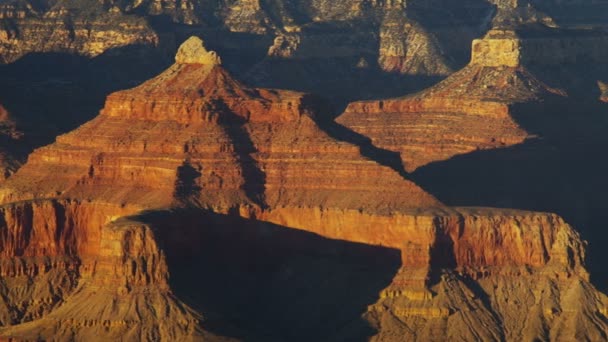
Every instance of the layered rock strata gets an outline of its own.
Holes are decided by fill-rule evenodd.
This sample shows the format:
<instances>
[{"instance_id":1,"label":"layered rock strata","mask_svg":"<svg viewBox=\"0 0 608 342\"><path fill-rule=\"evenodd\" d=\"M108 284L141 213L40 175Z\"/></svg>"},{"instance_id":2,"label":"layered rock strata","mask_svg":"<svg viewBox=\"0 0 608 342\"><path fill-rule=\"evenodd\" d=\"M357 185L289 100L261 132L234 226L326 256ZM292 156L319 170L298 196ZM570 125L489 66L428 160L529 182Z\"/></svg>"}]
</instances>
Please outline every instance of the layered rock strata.
<instances>
[{"instance_id":1,"label":"layered rock strata","mask_svg":"<svg viewBox=\"0 0 608 342\"><path fill-rule=\"evenodd\" d=\"M11 299L3 314L8 325L36 320L61 304L60 309L40 323L26 323L23 328L7 329L5 335L24 337L42 335L81 338L107 330L106 337L143 335L150 339L193 336L199 333L198 317L172 296L166 284L166 267L161 256L134 256L133 266L128 249L143 244L147 253L160 253L151 242L123 241L132 235L114 226L102 227L118 217L148 209L187 205L210 208L218 212L236 212L246 216L256 215L269 206L309 206L344 207L359 211L376 192L393 193L377 203L378 207L429 205L439 205L438 201L391 169L361 157L356 146L334 141L316 126L314 115L323 103L314 97L298 93L250 88L233 79L222 67L218 56L205 50L200 39L191 39L179 49L175 65L156 78L134 89L111 95L100 116L72 133L59 137L55 144L39 149L31 155L27 164L4 190L4 203L14 202L17 218L5 219L6 237L3 248L7 263L23 264L25 268L44 268L45 272L25 272L32 285L24 295L15 296L10 285L5 292ZM20 287L24 272L6 270L7 283ZM144 307L106 307L117 296ZM167 304L167 317L156 316L143 308ZM48 277L67 279L57 284L47 281ZM79 310L81 300L96 304ZM171 322L169 327L154 328L161 321ZM21 302L29 295L33 301L25 306ZM51 257L51 266L44 264L44 257ZM380 175L386 184L374 178L370 175ZM302 177L302 168L308 168L307 176ZM104 295L92 290L100 286ZM337 173L335 165L344 165ZM50 282L53 286L48 290L43 290ZM114 237L109 243L104 236Z\"/></svg>"},{"instance_id":2,"label":"layered rock strata","mask_svg":"<svg viewBox=\"0 0 608 342\"><path fill-rule=\"evenodd\" d=\"M91 338L160 340L221 338L208 332L205 321L196 310L236 308L218 319L231 321L221 330L225 335L269 340L295 338L291 330L302 331L297 322L280 319L287 326L275 327L278 307L290 306L280 298L292 298L292 289L278 285L291 283L295 267L305 260L306 250L292 254L300 243L325 246L309 271L316 275L326 265L347 263L352 244L369 246L367 259L372 260L384 251L397 251L399 273L374 278L372 291L347 300L358 303L365 298L368 309L358 307L342 312L330 329L315 319L300 338L321 339L362 338L356 323L361 315L376 328L377 340L474 338L505 340L556 338L600 338L605 330L606 297L590 286L584 266L584 244L573 229L554 214L484 209L449 209L397 171L363 156L359 146L336 140L320 128L318 117L327 108L319 98L299 93L248 87L231 77L216 54L206 50L199 38L191 38L179 49L174 66L139 87L111 94L99 116L71 133L58 137L56 143L34 151L26 164L1 187L0 240L5 306L0 308L0 336L18 339L82 340ZM189 287L177 297L169 275L185 267L198 276L210 262L208 250L224 249L213 241L245 243L229 250L227 267L248 268L257 258L245 254L260 245L262 260L256 267L276 288L253 287L272 301L251 311L253 296L239 295L244 276L216 269L229 283L206 288L220 293L199 302L200 290ZM526 317L531 326L510 318L529 303L542 303ZM200 264L174 262L202 253ZM172 211L167 208L188 208L195 215ZM529 287L538 278L550 286ZM287 254L293 264L276 265ZM153 209L170 213L164 216L144 212ZM526 90L539 84L515 83ZM326 298L316 299L325 305L333 301ZM194 277L204 283L223 283ZM377 268L394 273L384 264ZM282 247L271 248L273 239ZM490 115L481 108L478 116ZM576 307L573 297L584 304Z\"/></svg>"},{"instance_id":3,"label":"layered rock strata","mask_svg":"<svg viewBox=\"0 0 608 342\"><path fill-rule=\"evenodd\" d=\"M77 201L66 201L43 200L17 203L2 206L2 231L0 237L1 252L0 257L3 285L1 290L4 301L3 309L0 313L3 325L10 325L40 318L61 303L76 288L81 273L86 266L82 262L84 257L98 254L101 228L113 215L125 210L101 204L82 203Z\"/></svg>"},{"instance_id":4,"label":"layered rock strata","mask_svg":"<svg viewBox=\"0 0 608 342\"><path fill-rule=\"evenodd\" d=\"M494 39L490 33L485 39L473 42L473 56L470 64L436 85L419 93L401 98L351 103L337 121L347 127L370 138L376 146L400 153L406 170L411 171L429 163L447 159L453 156L479 150L500 148L515 145L534 137L533 132L528 132L520 125L517 108L536 103L564 101L565 92L547 85L525 67L520 52L520 40L504 38ZM529 115L541 115L542 113L529 113Z\"/></svg>"},{"instance_id":5,"label":"layered rock strata","mask_svg":"<svg viewBox=\"0 0 608 342\"><path fill-rule=\"evenodd\" d=\"M48 315L44 312L38 318L27 323L7 328L1 333L5 336L15 336L21 340L34 340L43 336L60 340L118 339L129 340L162 340L177 339L200 340L210 338L200 327L202 317L173 296L167 282L168 271L163 251L156 244L154 231L144 223L125 220L120 220L97 230L99 234L97 242L93 244L100 250L90 258L80 253L80 259L83 263L78 269L77 285L68 292L71 296L62 298L62 305ZM34 278L34 282L40 282L41 278Z\"/></svg>"},{"instance_id":6,"label":"layered rock strata","mask_svg":"<svg viewBox=\"0 0 608 342\"><path fill-rule=\"evenodd\" d=\"M233 79L221 66L217 57L203 58L192 63L186 47L201 42L192 38L181 48L174 65L157 77L136 88L110 95L100 116L71 133L58 137L56 144L39 149L30 156L28 163L3 190L3 202L58 196L104 199L113 203L143 203L150 207L164 207L177 200L189 200L201 205L226 208L241 204L281 206L289 204L335 206L357 209L371 198L377 198L376 205L399 205L406 207L439 205L435 199L388 167L383 167L362 157L357 146L335 141L317 126L314 117L324 102L311 96L292 92L250 88ZM383 193L382 199L375 195L380 189ZM348 196L349 191L358 195Z\"/></svg>"},{"instance_id":7,"label":"layered rock strata","mask_svg":"<svg viewBox=\"0 0 608 342\"><path fill-rule=\"evenodd\" d=\"M387 13L380 28L380 43L378 63L382 70L389 72L397 72L401 74L437 76L448 75L453 72L452 66L454 63L450 56L446 56L436 35L424 29L422 25L407 17L405 11L399 11L395 10Z\"/></svg>"},{"instance_id":8,"label":"layered rock strata","mask_svg":"<svg viewBox=\"0 0 608 342\"><path fill-rule=\"evenodd\" d=\"M158 43L158 36L148 25L144 19L107 9L99 2L86 0L70 4L62 2L53 3L49 2L42 2L35 4L28 1L20 1L0 6L0 63L10 63L25 55L32 53L70 53L90 57L94 57L112 49L133 45L154 45Z\"/></svg>"}]
</instances>

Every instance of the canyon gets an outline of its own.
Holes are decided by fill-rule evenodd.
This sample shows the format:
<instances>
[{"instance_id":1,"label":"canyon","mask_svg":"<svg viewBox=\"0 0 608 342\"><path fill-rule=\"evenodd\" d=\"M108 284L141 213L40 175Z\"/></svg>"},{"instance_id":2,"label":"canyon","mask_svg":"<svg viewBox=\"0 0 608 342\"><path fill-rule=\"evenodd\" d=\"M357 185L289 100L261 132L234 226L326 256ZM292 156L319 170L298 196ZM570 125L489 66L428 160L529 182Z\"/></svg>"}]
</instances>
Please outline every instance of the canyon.
<instances>
[{"instance_id":1,"label":"canyon","mask_svg":"<svg viewBox=\"0 0 608 342\"><path fill-rule=\"evenodd\" d=\"M413 182L398 162L400 153L339 140L324 114L331 111L331 104L316 96L298 92L248 87L231 76L218 53L207 50L200 38L192 37L179 46L173 66L134 88L110 94L97 117L29 154L27 162L1 185L0 198L2 205L2 325L0 337L18 340L52 339L203 340L294 340L370 338L374 340L484 339L489 340L605 338L607 297L592 286L585 265L585 243L572 227L556 214L502 209L448 207ZM476 108L474 100L435 102L427 99L404 105L389 102L373 109L404 108L424 112L442 106L479 110L463 115L509 122L509 106L497 101ZM505 69L508 78L515 74L514 85L498 98L534 100L543 96L560 96L560 92L542 84L524 69ZM514 125L504 125L519 137L526 135ZM525 316L514 314L530 306L535 308ZM387 158L376 160L372 152L384 153ZM309 315L317 309L326 316Z\"/></svg>"},{"instance_id":2,"label":"canyon","mask_svg":"<svg viewBox=\"0 0 608 342\"><path fill-rule=\"evenodd\" d=\"M608 339L608 303L603 245L608 241L602 229L607 217L601 193L608 188L602 155L606 145L606 3L602 1L378 1L374 0L304 1L37 1L17 0L0 4L0 237L0 340L251 341L319 340L424 341L603 341Z\"/></svg>"}]
</instances>

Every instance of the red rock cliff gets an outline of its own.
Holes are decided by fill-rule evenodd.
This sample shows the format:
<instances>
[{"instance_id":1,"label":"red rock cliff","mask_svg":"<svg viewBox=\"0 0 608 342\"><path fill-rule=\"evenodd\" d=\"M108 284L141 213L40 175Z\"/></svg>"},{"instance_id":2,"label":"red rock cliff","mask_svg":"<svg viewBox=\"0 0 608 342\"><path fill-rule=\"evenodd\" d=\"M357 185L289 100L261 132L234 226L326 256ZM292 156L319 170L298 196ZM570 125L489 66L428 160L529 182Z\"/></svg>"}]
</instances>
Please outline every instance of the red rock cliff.
<instances>
[{"instance_id":1,"label":"red rock cliff","mask_svg":"<svg viewBox=\"0 0 608 342\"><path fill-rule=\"evenodd\" d=\"M475 60L467 66L436 85L417 94L401 98L351 103L337 121L347 127L372 139L373 143L379 147L394 151L400 152L406 170L410 171L432 162L448 159L453 156L483 149L501 148L517 144L533 136L521 127L514 115L514 106L523 104L554 100L564 95L560 90L549 87L528 71L524 66L503 61L499 66L491 62L484 64ZM490 45L492 56L505 56L503 45Z\"/></svg>"},{"instance_id":2,"label":"red rock cliff","mask_svg":"<svg viewBox=\"0 0 608 342\"><path fill-rule=\"evenodd\" d=\"M481 339L516 340L520 337L595 338L605 330L606 297L591 286L583 266L584 244L574 230L556 215L493 209L450 209L396 171L364 157L357 146L335 140L318 126L315 115L324 107L315 97L298 93L250 88L233 79L221 66L219 57L203 48L201 40L193 38L180 48L175 64L159 76L135 88L110 95L101 115L71 133L58 137L55 143L35 151L24 166L1 187L0 240L3 280L2 295L10 298L0 310L1 324L25 323L0 329L0 335L22 339L51 338L152 340L199 339L209 335L200 327L201 316L175 296L168 280L167 250L196 251L200 247L197 235L213 224L213 220L178 220L169 239L158 221L119 218L144 211L183 207L250 222L248 234L259 228L262 240L271 225L286 231L307 231L326 239L371 245L401 252L401 268L364 316L378 329L378 340L404 336L414 339ZM463 118L506 125L516 137L524 137L504 113L493 111L504 104L490 99L476 114L461 113ZM526 75L524 70L506 69L505 73L467 69L482 78L506 77L516 83L510 89L541 87L531 79L511 75ZM389 101L386 108L439 108L447 103L460 107L465 101L415 99ZM543 302L525 317L534 327L507 318L536 301ZM229 260L246 264L250 255L243 249ZM245 221L238 221L226 231L242 229ZM367 108L361 102L348 108ZM532 286L537 280L549 285ZM447 82L433 91L440 93ZM576 307L574 298L584 303ZM579 317L570 320L565 313Z\"/></svg>"}]
</instances>

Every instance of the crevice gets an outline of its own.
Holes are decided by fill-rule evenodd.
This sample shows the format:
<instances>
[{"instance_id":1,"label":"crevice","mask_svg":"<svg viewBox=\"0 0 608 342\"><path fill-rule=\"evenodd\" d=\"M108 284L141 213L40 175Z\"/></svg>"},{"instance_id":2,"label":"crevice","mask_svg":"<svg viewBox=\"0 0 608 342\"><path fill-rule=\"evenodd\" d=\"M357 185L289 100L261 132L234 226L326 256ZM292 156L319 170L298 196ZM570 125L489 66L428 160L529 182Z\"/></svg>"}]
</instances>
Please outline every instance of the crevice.
<instances>
[{"instance_id":1,"label":"crevice","mask_svg":"<svg viewBox=\"0 0 608 342\"><path fill-rule=\"evenodd\" d=\"M317 126L334 139L352 144L358 147L362 156L379 164L390 168L396 172L403 178L408 180L408 174L404 166L403 161L399 152L392 151L375 146L370 138L354 131L336 122L332 119L322 117L316 119Z\"/></svg>"}]
</instances>

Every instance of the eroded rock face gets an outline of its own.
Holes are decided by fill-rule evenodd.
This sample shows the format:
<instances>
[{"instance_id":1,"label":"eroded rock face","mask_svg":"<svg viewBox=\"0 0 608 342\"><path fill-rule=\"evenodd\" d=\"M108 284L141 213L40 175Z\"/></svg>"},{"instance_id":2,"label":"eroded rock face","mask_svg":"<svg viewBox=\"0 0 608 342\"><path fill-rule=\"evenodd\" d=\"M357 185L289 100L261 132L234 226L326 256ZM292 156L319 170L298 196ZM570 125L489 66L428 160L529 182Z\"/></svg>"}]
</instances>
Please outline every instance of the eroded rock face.
<instances>
[{"instance_id":1,"label":"eroded rock face","mask_svg":"<svg viewBox=\"0 0 608 342\"><path fill-rule=\"evenodd\" d=\"M412 338L440 340L481 336L488 339L595 338L605 330L606 297L590 286L584 266L584 245L576 231L554 214L485 209L448 208L406 177L397 164L366 157L365 147L336 139L327 122L319 119L327 104L313 96L294 92L252 88L236 80L219 64L219 57L203 48L201 40L192 37L182 46L173 66L140 86L111 94L98 117L31 154L27 163L0 188L0 270L5 280L0 293L10 297L0 309L0 336L8 338L190 340L219 337L201 314L211 311L211 320L221 321L220 334L246 339L343 339L374 335L377 340ZM477 109L476 113L461 114L499 123L519 134L509 120L507 99L554 93L521 69L490 70L468 69L477 79L506 80L510 90L485 100L486 91L456 101L451 95L469 88L454 79L430 91L439 95L450 89L443 100L416 99L388 101L384 104L352 104L352 108L383 110L454 108ZM301 291L310 280L332 276L339 291ZM506 322L510 314L538 300L543 303L526 317L533 327L516 320ZM305 318L316 302L338 313L327 319ZM349 280L370 273L369 283ZM371 334L360 325L367 322L378 330ZM530 287L538 278L551 285ZM579 298L585 305L575 307L571 298ZM336 305L335 293L346 308ZM559 315L569 311L575 319ZM293 310L284 307L293 302Z\"/></svg>"},{"instance_id":2,"label":"eroded rock face","mask_svg":"<svg viewBox=\"0 0 608 342\"><path fill-rule=\"evenodd\" d=\"M516 145L535 136L523 129L518 121L521 114L516 108L536 103L558 103L565 100L565 91L547 85L528 70L522 61L520 41L514 37L495 39L490 35L482 40L473 42L473 56L470 64L434 86L419 93L400 98L351 103L337 121L354 130L371 138L378 147L400 152L406 170L411 171L429 163L447 159L453 156L479 150L501 148ZM525 115L546 115L543 113L526 113Z\"/></svg>"},{"instance_id":3,"label":"eroded rock face","mask_svg":"<svg viewBox=\"0 0 608 342\"><path fill-rule=\"evenodd\" d=\"M4 304L0 313L3 325L10 325L39 319L61 304L75 290L82 272L90 266L83 264L83 260L89 256L98 254L102 227L114 214L125 213L130 211L101 204L90 204L73 201L57 201L49 200L17 203L7 205L2 208L2 229L0 235L0 270L3 281L3 285L0 290L4 299Z\"/></svg>"},{"instance_id":4,"label":"eroded rock face","mask_svg":"<svg viewBox=\"0 0 608 342\"><path fill-rule=\"evenodd\" d=\"M196 37L191 37L185 42L181 45L176 55L175 60L176 64L192 64L215 65L221 65L221 60L217 54L213 51L207 51L203 44L203 42L200 38Z\"/></svg>"},{"instance_id":5,"label":"eroded rock face","mask_svg":"<svg viewBox=\"0 0 608 342\"><path fill-rule=\"evenodd\" d=\"M85 0L74 4L42 2L38 4L33 4L28 1L20 1L0 7L0 62L5 63L10 63L29 53L43 53L47 52L76 54L89 57L95 57L111 49L123 47L130 45L154 45L158 43L158 37L143 19L107 9L99 2Z\"/></svg>"},{"instance_id":6,"label":"eroded rock face","mask_svg":"<svg viewBox=\"0 0 608 342\"><path fill-rule=\"evenodd\" d=\"M406 170L412 171L423 165L480 149L498 148L521 143L530 136L511 115L507 100L493 101L489 99L469 98L470 92L462 96L450 96L449 93L459 93L456 87L461 87L465 93L469 88L473 91L480 89L474 86L468 87L467 83L473 74L477 77L504 80L506 84L510 80L517 81L522 72L515 69L494 70L490 68L468 68L453 75L437 87L445 86L445 92L431 90L418 96L387 100L352 103L336 121L355 131L370 137L377 146L390 150L400 152Z\"/></svg>"},{"instance_id":7,"label":"eroded rock face","mask_svg":"<svg viewBox=\"0 0 608 342\"><path fill-rule=\"evenodd\" d=\"M285 205L346 207L351 209L400 205L407 207L439 205L438 201L388 167L381 166L363 157L356 146L334 140L318 127L314 119L323 102L313 96L292 92L250 88L235 80L218 64L201 64L199 59L211 54L199 48L200 57L190 56L194 63L177 63L157 77L135 88L110 95L100 116L71 133L59 137L56 144L38 150L30 156L28 165L21 170L21 175L4 188L4 202L61 194L67 197L80 196L94 192L112 203L143 203L151 207L163 207L179 200L195 201L200 205L223 208L247 204L281 206ZM190 40L179 50L186 49L194 40ZM383 192L382 199L373 193ZM372 204L366 204L373 198L378 199ZM361 185L354 187L348 185L356 182ZM134 153L138 154L137 158L128 157ZM45 181L50 176L54 181Z\"/></svg>"},{"instance_id":8,"label":"eroded rock face","mask_svg":"<svg viewBox=\"0 0 608 342\"><path fill-rule=\"evenodd\" d=\"M167 267L164 254L156 244L153 230L143 223L122 220L94 230L99 234L95 243L89 242L97 251L94 255L80 254L73 257L76 264L67 269L73 272L69 288L63 289L57 276L48 281L49 275L42 272L38 274L28 274L33 282L32 297L36 299L30 305L35 306L42 287L49 286L53 295L50 300L41 302L46 305L39 309L36 316L27 315L21 319L30 323L11 327L9 321L9 327L3 330L3 336L16 336L20 339L35 339L42 335L62 340L79 339L108 339L145 340L190 339L197 340L210 337L200 327L201 316L175 298L171 293L167 281ZM47 266L47 274L57 273L63 264ZM10 275L7 280L18 282L20 275ZM65 218L72 219L78 217L67 213ZM49 314L47 307L53 308L59 306Z\"/></svg>"},{"instance_id":9,"label":"eroded rock face","mask_svg":"<svg viewBox=\"0 0 608 342\"><path fill-rule=\"evenodd\" d=\"M25 153L28 144L25 140L23 132L17 128L15 121L9 111L0 104L0 180L4 180L16 171L22 164L25 160Z\"/></svg>"},{"instance_id":10,"label":"eroded rock face","mask_svg":"<svg viewBox=\"0 0 608 342\"><path fill-rule=\"evenodd\" d=\"M445 55L442 51L442 48L436 36L426 30L418 23L406 17L405 11L393 11L388 13L383 20L380 30L380 43L378 63L384 71L412 75L424 75L435 76L448 75L453 72L451 65L450 57Z\"/></svg>"},{"instance_id":11,"label":"eroded rock face","mask_svg":"<svg viewBox=\"0 0 608 342\"><path fill-rule=\"evenodd\" d=\"M591 31L561 31L554 32L548 29L538 30L520 31L497 28L489 31L483 39L473 40L471 64L495 67L515 67L532 64L541 65L559 65L580 63L582 58L587 62L602 64L608 54L608 50L603 48L608 37L601 32Z\"/></svg>"}]
</instances>

